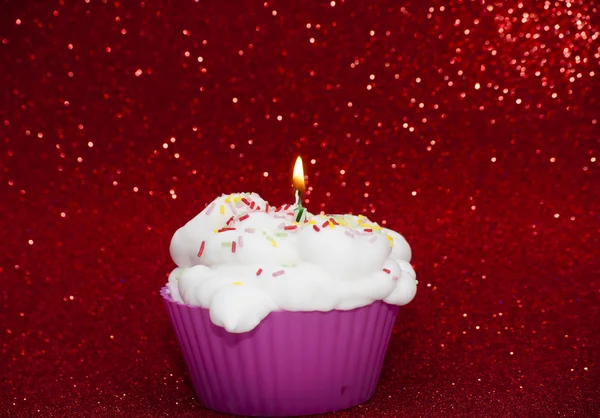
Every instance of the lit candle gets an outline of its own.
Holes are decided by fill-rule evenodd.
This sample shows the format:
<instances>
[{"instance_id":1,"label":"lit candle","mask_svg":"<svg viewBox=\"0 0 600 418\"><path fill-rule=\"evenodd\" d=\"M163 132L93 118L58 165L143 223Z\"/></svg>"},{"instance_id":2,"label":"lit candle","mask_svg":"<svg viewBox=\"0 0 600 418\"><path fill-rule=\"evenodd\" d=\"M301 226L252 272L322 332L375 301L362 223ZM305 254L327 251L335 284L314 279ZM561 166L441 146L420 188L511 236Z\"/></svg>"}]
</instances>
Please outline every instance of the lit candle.
<instances>
[{"instance_id":1,"label":"lit candle","mask_svg":"<svg viewBox=\"0 0 600 418\"><path fill-rule=\"evenodd\" d=\"M303 165L302 160L300 156L298 156L295 163L293 171L293 186L295 191L295 195L296 199L294 211L295 217L296 222L300 222L307 217L304 209L302 205L302 195L305 191L305 183Z\"/></svg>"}]
</instances>

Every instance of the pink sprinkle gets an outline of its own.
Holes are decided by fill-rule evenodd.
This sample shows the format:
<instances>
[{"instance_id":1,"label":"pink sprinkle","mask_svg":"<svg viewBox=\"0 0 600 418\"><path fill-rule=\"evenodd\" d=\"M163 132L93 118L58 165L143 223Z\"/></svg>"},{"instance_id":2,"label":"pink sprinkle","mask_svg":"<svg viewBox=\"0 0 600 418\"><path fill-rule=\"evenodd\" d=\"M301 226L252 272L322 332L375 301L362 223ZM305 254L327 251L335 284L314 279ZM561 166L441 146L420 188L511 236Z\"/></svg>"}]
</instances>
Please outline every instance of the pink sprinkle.
<instances>
[{"instance_id":1,"label":"pink sprinkle","mask_svg":"<svg viewBox=\"0 0 600 418\"><path fill-rule=\"evenodd\" d=\"M237 210L233 204L233 202L231 201L229 201L228 204L234 215L237 215Z\"/></svg>"},{"instance_id":2,"label":"pink sprinkle","mask_svg":"<svg viewBox=\"0 0 600 418\"><path fill-rule=\"evenodd\" d=\"M350 237L353 238L354 238L354 234L347 230L345 230L345 234Z\"/></svg>"},{"instance_id":3,"label":"pink sprinkle","mask_svg":"<svg viewBox=\"0 0 600 418\"><path fill-rule=\"evenodd\" d=\"M285 227L285 222L283 222L278 225L278 229L281 229Z\"/></svg>"},{"instance_id":4,"label":"pink sprinkle","mask_svg":"<svg viewBox=\"0 0 600 418\"><path fill-rule=\"evenodd\" d=\"M238 244L241 249L243 246L243 238L244 237L240 236L238 238Z\"/></svg>"},{"instance_id":5,"label":"pink sprinkle","mask_svg":"<svg viewBox=\"0 0 600 418\"><path fill-rule=\"evenodd\" d=\"M320 231L320 229L317 225L313 225L313 229L318 232Z\"/></svg>"},{"instance_id":6,"label":"pink sprinkle","mask_svg":"<svg viewBox=\"0 0 600 418\"><path fill-rule=\"evenodd\" d=\"M397 276L393 276L393 281L398 281L399 279L399 277Z\"/></svg>"},{"instance_id":7,"label":"pink sprinkle","mask_svg":"<svg viewBox=\"0 0 600 418\"><path fill-rule=\"evenodd\" d=\"M208 208L206 212L206 215L210 215L210 214L213 210L216 204L214 201Z\"/></svg>"},{"instance_id":8,"label":"pink sprinkle","mask_svg":"<svg viewBox=\"0 0 600 418\"><path fill-rule=\"evenodd\" d=\"M245 198L243 198L240 200L248 206L250 206L250 202Z\"/></svg>"},{"instance_id":9,"label":"pink sprinkle","mask_svg":"<svg viewBox=\"0 0 600 418\"><path fill-rule=\"evenodd\" d=\"M247 228L246 227L245 232L250 233L254 233L255 231L255 229L253 228Z\"/></svg>"},{"instance_id":10,"label":"pink sprinkle","mask_svg":"<svg viewBox=\"0 0 600 418\"><path fill-rule=\"evenodd\" d=\"M253 200L250 205L250 209L254 209L255 203Z\"/></svg>"},{"instance_id":11,"label":"pink sprinkle","mask_svg":"<svg viewBox=\"0 0 600 418\"><path fill-rule=\"evenodd\" d=\"M364 229L365 232L372 232L372 229L368 228L369 229Z\"/></svg>"},{"instance_id":12,"label":"pink sprinkle","mask_svg":"<svg viewBox=\"0 0 600 418\"><path fill-rule=\"evenodd\" d=\"M385 268L384 267L383 271L388 274L392 273L391 272L389 269Z\"/></svg>"},{"instance_id":13,"label":"pink sprinkle","mask_svg":"<svg viewBox=\"0 0 600 418\"><path fill-rule=\"evenodd\" d=\"M373 236L373 237L369 239L369 243L370 241L371 243L376 241L377 240L377 236Z\"/></svg>"},{"instance_id":14,"label":"pink sprinkle","mask_svg":"<svg viewBox=\"0 0 600 418\"><path fill-rule=\"evenodd\" d=\"M202 241L202 242L200 246L199 250L197 254L198 257L201 257L203 253L205 246L205 241Z\"/></svg>"},{"instance_id":15,"label":"pink sprinkle","mask_svg":"<svg viewBox=\"0 0 600 418\"><path fill-rule=\"evenodd\" d=\"M226 223L226 225L228 225L234 220L234 216L230 216L232 217L230 218L229 219Z\"/></svg>"},{"instance_id":16,"label":"pink sprinkle","mask_svg":"<svg viewBox=\"0 0 600 418\"><path fill-rule=\"evenodd\" d=\"M260 205L259 207L258 205L256 208L257 211L260 211L261 209Z\"/></svg>"},{"instance_id":17,"label":"pink sprinkle","mask_svg":"<svg viewBox=\"0 0 600 418\"><path fill-rule=\"evenodd\" d=\"M235 253L236 251L236 241L232 241L231 249L232 253Z\"/></svg>"},{"instance_id":18,"label":"pink sprinkle","mask_svg":"<svg viewBox=\"0 0 600 418\"><path fill-rule=\"evenodd\" d=\"M297 226L295 225L288 225L283 227L284 230L292 230L297 229Z\"/></svg>"},{"instance_id":19,"label":"pink sprinkle","mask_svg":"<svg viewBox=\"0 0 600 418\"><path fill-rule=\"evenodd\" d=\"M246 214L242 216L239 219L239 221L242 221L248 218L249 218L249 214Z\"/></svg>"},{"instance_id":20,"label":"pink sprinkle","mask_svg":"<svg viewBox=\"0 0 600 418\"><path fill-rule=\"evenodd\" d=\"M259 268L256 273L256 276L260 276L263 270L260 268Z\"/></svg>"},{"instance_id":21,"label":"pink sprinkle","mask_svg":"<svg viewBox=\"0 0 600 418\"><path fill-rule=\"evenodd\" d=\"M284 274L284 270L280 270L278 271L277 271L273 273L272 274L273 277L276 277L281 275Z\"/></svg>"}]
</instances>

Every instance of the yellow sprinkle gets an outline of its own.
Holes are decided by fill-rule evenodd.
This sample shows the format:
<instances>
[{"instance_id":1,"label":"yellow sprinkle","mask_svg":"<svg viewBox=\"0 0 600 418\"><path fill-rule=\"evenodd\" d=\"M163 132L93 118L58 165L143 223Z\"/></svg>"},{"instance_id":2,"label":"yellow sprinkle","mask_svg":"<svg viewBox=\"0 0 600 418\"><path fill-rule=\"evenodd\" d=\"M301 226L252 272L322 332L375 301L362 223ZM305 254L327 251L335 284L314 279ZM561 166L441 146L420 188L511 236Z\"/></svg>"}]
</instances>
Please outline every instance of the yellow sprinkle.
<instances>
[{"instance_id":1,"label":"yellow sprinkle","mask_svg":"<svg viewBox=\"0 0 600 418\"><path fill-rule=\"evenodd\" d=\"M215 234L218 233L218 229L214 229L214 232Z\"/></svg>"},{"instance_id":2,"label":"yellow sprinkle","mask_svg":"<svg viewBox=\"0 0 600 418\"><path fill-rule=\"evenodd\" d=\"M344 221L346 220L341 220L341 219L337 222L339 223L343 226L347 227L348 226L348 222Z\"/></svg>"},{"instance_id":3,"label":"yellow sprinkle","mask_svg":"<svg viewBox=\"0 0 600 418\"><path fill-rule=\"evenodd\" d=\"M292 224L295 225L300 225L300 222L293 221Z\"/></svg>"},{"instance_id":4,"label":"yellow sprinkle","mask_svg":"<svg viewBox=\"0 0 600 418\"><path fill-rule=\"evenodd\" d=\"M382 229L381 227L377 225L373 225L373 229L375 229L377 231L381 231Z\"/></svg>"},{"instance_id":5,"label":"yellow sprinkle","mask_svg":"<svg viewBox=\"0 0 600 418\"><path fill-rule=\"evenodd\" d=\"M275 240L271 239L270 240L273 247L277 247L275 246L277 245Z\"/></svg>"},{"instance_id":6,"label":"yellow sprinkle","mask_svg":"<svg viewBox=\"0 0 600 418\"><path fill-rule=\"evenodd\" d=\"M316 221L312 220L310 220L307 222L311 225L315 225L316 223Z\"/></svg>"},{"instance_id":7,"label":"yellow sprinkle","mask_svg":"<svg viewBox=\"0 0 600 418\"><path fill-rule=\"evenodd\" d=\"M390 243L391 248L392 247L394 246L394 242L392 236L388 235L387 236L387 237Z\"/></svg>"},{"instance_id":8,"label":"yellow sprinkle","mask_svg":"<svg viewBox=\"0 0 600 418\"><path fill-rule=\"evenodd\" d=\"M234 282L231 284L236 285L240 285L244 282L238 281Z\"/></svg>"},{"instance_id":9,"label":"yellow sprinkle","mask_svg":"<svg viewBox=\"0 0 600 418\"><path fill-rule=\"evenodd\" d=\"M225 199L225 203L229 203L231 200L231 195L228 195Z\"/></svg>"},{"instance_id":10,"label":"yellow sprinkle","mask_svg":"<svg viewBox=\"0 0 600 418\"><path fill-rule=\"evenodd\" d=\"M329 221L328 223L329 227L333 229L334 227L334 225L332 221Z\"/></svg>"},{"instance_id":11,"label":"yellow sprinkle","mask_svg":"<svg viewBox=\"0 0 600 418\"><path fill-rule=\"evenodd\" d=\"M234 203L238 203L240 202L242 198L238 196L234 198Z\"/></svg>"},{"instance_id":12,"label":"yellow sprinkle","mask_svg":"<svg viewBox=\"0 0 600 418\"><path fill-rule=\"evenodd\" d=\"M225 209L224 205L220 205L220 214L224 214L225 213Z\"/></svg>"}]
</instances>

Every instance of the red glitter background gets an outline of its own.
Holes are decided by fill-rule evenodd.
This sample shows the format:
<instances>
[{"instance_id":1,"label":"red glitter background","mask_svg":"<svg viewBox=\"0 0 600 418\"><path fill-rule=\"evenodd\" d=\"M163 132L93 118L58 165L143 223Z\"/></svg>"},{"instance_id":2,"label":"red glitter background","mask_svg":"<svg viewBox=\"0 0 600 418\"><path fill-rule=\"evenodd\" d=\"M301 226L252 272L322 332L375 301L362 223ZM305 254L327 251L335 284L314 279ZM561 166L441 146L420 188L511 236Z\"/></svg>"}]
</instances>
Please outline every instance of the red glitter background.
<instances>
[{"instance_id":1,"label":"red glitter background","mask_svg":"<svg viewBox=\"0 0 600 418\"><path fill-rule=\"evenodd\" d=\"M415 301L401 309L377 392L370 402L334 416L598 416L600 412L599 365L600 335L600 161L598 136L599 6L595 1L341 1L253 2L65 0L31 1L1 0L0 5L0 188L1 198L0 409L10 416L219 416L198 404L158 292L173 264L167 252L171 234L221 192L256 191L273 204L292 203L291 166L297 153L304 156L311 189L305 204L312 211L361 213L404 234L411 244L420 285Z\"/></svg>"}]
</instances>

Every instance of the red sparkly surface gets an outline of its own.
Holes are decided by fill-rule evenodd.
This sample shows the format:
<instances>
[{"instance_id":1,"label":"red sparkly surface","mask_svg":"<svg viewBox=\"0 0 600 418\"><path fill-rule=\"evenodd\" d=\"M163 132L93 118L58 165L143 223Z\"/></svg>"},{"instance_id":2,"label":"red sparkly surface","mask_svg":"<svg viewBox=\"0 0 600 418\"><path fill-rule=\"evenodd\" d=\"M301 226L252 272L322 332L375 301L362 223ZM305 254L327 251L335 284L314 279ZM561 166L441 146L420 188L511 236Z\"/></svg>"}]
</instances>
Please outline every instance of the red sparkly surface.
<instances>
[{"instance_id":1,"label":"red sparkly surface","mask_svg":"<svg viewBox=\"0 0 600 418\"><path fill-rule=\"evenodd\" d=\"M334 416L598 416L600 412L600 256L600 161L598 136L599 6L595 1L471 2L452 0L425 2L250 2L66 0L30 1L3 0L0 4L0 182L1 204L0 409L10 416L219 416L198 404L158 293L173 265L167 252L171 234L221 192L256 191L274 204L291 203L290 168L297 153L304 156L311 188L305 204L312 211L361 213L404 234L412 246L420 286L415 301L401 309L377 392L370 402Z\"/></svg>"}]
</instances>

